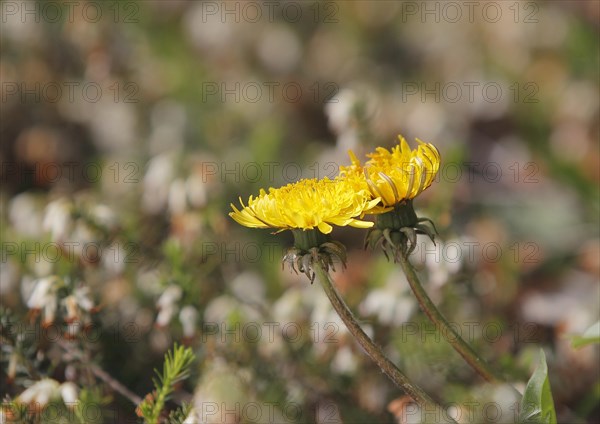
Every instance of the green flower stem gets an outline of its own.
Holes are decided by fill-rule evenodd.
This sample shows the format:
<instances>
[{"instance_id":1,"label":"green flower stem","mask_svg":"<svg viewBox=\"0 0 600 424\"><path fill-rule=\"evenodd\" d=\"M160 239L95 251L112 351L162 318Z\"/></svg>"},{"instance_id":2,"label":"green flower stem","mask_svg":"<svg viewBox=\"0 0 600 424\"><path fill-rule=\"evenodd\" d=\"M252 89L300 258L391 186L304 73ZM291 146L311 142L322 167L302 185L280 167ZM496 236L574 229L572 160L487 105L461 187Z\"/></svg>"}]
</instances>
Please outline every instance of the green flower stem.
<instances>
[{"instance_id":1,"label":"green flower stem","mask_svg":"<svg viewBox=\"0 0 600 424\"><path fill-rule=\"evenodd\" d=\"M491 368L473 349L450 325L434 304L423 287L412 265L408 259L404 254L400 253L398 257L409 284L418 301L421 308L433 323L441 334L464 359L470 365L486 380L490 382L500 382L504 381Z\"/></svg>"},{"instance_id":2,"label":"green flower stem","mask_svg":"<svg viewBox=\"0 0 600 424\"><path fill-rule=\"evenodd\" d=\"M409 380L383 353L380 347L376 345L362 329L351 311L340 296L333 284L330 276L319 263L314 263L313 270L317 277L332 305L350 332L364 349L367 354L396 385L403 390L423 409L428 413L433 413L435 410L435 416L441 418L435 422L447 422L454 423L455 421L450 418L440 405L434 402L424 391Z\"/></svg>"},{"instance_id":3,"label":"green flower stem","mask_svg":"<svg viewBox=\"0 0 600 424\"><path fill-rule=\"evenodd\" d=\"M330 240L328 235L321 233L318 229L308 230L297 229L293 229L292 231L294 238L294 243L295 247L300 249L303 251L308 251L312 248L317 247L326 242Z\"/></svg>"}]
</instances>

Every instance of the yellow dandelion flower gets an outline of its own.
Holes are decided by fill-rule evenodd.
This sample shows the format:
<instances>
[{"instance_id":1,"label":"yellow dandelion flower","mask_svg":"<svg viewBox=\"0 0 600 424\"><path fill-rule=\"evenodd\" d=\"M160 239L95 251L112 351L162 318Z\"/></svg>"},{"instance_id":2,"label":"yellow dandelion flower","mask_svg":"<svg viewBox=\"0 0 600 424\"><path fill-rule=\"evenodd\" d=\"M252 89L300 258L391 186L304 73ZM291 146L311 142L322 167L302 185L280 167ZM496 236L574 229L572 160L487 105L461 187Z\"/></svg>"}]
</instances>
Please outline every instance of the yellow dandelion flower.
<instances>
[{"instance_id":1,"label":"yellow dandelion flower","mask_svg":"<svg viewBox=\"0 0 600 424\"><path fill-rule=\"evenodd\" d=\"M277 189L270 187L268 193L261 188L258 198L251 195L246 206L240 197L241 211L231 203L233 212L228 213L235 221L244 226L256 228L275 228L281 231L288 229L312 230L317 229L324 234L329 234L332 230L332 225L362 228L369 228L373 226L372 222L362 221L356 218L362 216L377 204L381 199L373 199L368 190L355 190L356 186L351 182L341 178L333 180L326 178L321 180L313 179L304 179Z\"/></svg>"},{"instance_id":2,"label":"yellow dandelion flower","mask_svg":"<svg viewBox=\"0 0 600 424\"><path fill-rule=\"evenodd\" d=\"M435 146L417 139L418 145L413 151L402 136L398 136L400 143L389 150L379 146L374 153L366 155L369 159L363 166L351 150L349 154L352 162L350 166L341 167L340 178L344 178L360 189L368 189L372 197L381 199L380 204L370 210L370 214L377 214L375 228L369 230L364 245L374 247L380 244L388 256L388 248L396 260L398 254L408 254L414 250L418 233L426 235L433 241L436 230L432 221L427 218L419 218L414 211L412 200L430 186L439 170L441 158Z\"/></svg>"},{"instance_id":3,"label":"yellow dandelion flower","mask_svg":"<svg viewBox=\"0 0 600 424\"><path fill-rule=\"evenodd\" d=\"M370 190L368 185L364 177L363 168L359 160L351 149L348 151L351 161L351 165L347 166L340 166L339 174L337 178L346 180L350 184L353 186L356 191L364 190L368 192Z\"/></svg>"},{"instance_id":4,"label":"yellow dandelion flower","mask_svg":"<svg viewBox=\"0 0 600 424\"><path fill-rule=\"evenodd\" d=\"M431 185L439 169L441 159L438 151L434 145L417 140L419 144L415 150L411 150L405 139L399 135L399 144L393 147L390 151L382 147L378 147L375 152L367 155L370 159L362 167L353 152L349 152L353 164L348 167L342 167L341 174L352 180L359 179L358 174L362 172L362 179L370 191L373 197L380 197L383 208L374 210L379 213L386 208L392 207L405 201L413 199Z\"/></svg>"}]
</instances>

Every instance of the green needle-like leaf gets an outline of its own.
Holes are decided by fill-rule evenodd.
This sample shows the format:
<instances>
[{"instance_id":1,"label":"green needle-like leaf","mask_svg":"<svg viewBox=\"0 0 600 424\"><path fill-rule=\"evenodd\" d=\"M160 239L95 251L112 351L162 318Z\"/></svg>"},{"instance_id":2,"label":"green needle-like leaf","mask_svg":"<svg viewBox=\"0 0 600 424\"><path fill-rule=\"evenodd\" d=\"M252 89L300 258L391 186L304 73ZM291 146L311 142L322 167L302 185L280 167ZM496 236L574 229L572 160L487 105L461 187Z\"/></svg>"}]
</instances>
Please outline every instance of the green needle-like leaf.
<instances>
[{"instance_id":1,"label":"green needle-like leaf","mask_svg":"<svg viewBox=\"0 0 600 424\"><path fill-rule=\"evenodd\" d=\"M155 370L157 377L153 379L155 389L155 395L150 398L143 401L139 406L140 412L147 424L157 424L165 403L169 398L173 391L173 385L189 376L189 369L195 357L191 348L182 346L175 345L173 350L168 351L165 357L162 374Z\"/></svg>"}]
</instances>

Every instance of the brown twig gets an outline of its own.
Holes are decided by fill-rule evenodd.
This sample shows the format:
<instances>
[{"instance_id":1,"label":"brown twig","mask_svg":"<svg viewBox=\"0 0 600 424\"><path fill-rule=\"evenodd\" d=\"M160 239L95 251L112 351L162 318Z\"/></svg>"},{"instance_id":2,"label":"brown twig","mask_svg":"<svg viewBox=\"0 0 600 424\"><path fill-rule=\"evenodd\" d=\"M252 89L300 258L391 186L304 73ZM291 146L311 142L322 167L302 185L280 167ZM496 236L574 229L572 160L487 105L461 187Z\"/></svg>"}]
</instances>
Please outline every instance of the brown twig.
<instances>
[{"instance_id":1,"label":"brown twig","mask_svg":"<svg viewBox=\"0 0 600 424\"><path fill-rule=\"evenodd\" d=\"M63 341L59 343L64 350L74 358L81 362L97 377L109 385L112 389L131 401L135 405L142 403L142 398L130 390L97 365L91 362L89 358L86 358L84 354L77 349L71 346L69 342Z\"/></svg>"}]
</instances>

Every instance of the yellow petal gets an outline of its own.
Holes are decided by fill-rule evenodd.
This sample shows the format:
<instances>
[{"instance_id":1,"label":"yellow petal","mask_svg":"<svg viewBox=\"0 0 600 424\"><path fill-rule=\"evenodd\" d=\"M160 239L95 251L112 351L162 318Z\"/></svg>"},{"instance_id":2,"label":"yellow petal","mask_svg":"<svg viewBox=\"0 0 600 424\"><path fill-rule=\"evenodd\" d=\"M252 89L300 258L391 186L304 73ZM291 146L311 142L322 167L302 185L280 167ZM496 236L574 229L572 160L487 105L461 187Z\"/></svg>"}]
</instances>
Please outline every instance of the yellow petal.
<instances>
[{"instance_id":1,"label":"yellow petal","mask_svg":"<svg viewBox=\"0 0 600 424\"><path fill-rule=\"evenodd\" d=\"M374 223L375 222L367 221L363 221L354 219L354 220L347 225L357 228L362 228L364 229L373 227Z\"/></svg>"},{"instance_id":2,"label":"yellow petal","mask_svg":"<svg viewBox=\"0 0 600 424\"><path fill-rule=\"evenodd\" d=\"M322 222L318 224L318 229L324 234L329 234L332 230L333 229L332 226L324 222Z\"/></svg>"}]
</instances>

